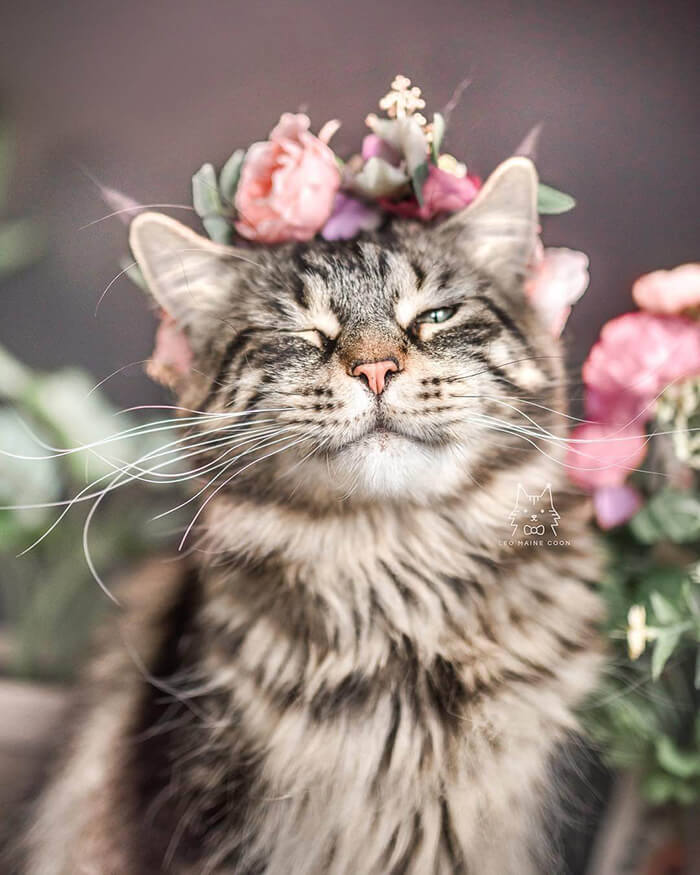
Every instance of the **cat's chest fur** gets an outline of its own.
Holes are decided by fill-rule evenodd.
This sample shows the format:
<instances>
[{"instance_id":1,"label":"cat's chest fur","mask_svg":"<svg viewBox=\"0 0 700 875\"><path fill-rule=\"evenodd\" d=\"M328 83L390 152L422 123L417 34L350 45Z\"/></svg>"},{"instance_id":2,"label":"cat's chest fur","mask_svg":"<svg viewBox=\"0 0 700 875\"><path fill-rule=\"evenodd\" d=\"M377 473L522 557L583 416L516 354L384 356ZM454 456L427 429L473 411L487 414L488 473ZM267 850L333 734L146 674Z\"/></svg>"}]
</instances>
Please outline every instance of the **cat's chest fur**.
<instances>
[{"instance_id":1,"label":"cat's chest fur","mask_svg":"<svg viewBox=\"0 0 700 875\"><path fill-rule=\"evenodd\" d=\"M177 809L161 809L154 821L168 842L155 851L186 862L194 847L213 871L284 873L478 872L483 875L538 871L527 858L539 833L533 825L546 798L548 759L553 747L574 725L567 705L588 687L597 656L591 653L593 601L568 572L565 556L558 565L556 590L545 562L505 570L476 548L468 548L456 519L384 520L384 538L368 537L375 520L363 518L336 531L331 519L293 540L270 554L264 553L266 519L258 513L258 551L245 562L224 555L200 576L196 622L178 635L184 661L167 683L193 691L194 714L172 702L142 716L137 735L155 722L181 721L176 731L163 738L164 747L146 746L137 758L136 769L153 772L155 797L175 780L181 791ZM451 545L444 553L426 554L421 531L430 523L434 539ZM172 835L197 800L207 803L183 828L173 851ZM572 619L567 602L576 593L586 611ZM198 761L187 754L194 749L204 754Z\"/></svg>"}]
</instances>

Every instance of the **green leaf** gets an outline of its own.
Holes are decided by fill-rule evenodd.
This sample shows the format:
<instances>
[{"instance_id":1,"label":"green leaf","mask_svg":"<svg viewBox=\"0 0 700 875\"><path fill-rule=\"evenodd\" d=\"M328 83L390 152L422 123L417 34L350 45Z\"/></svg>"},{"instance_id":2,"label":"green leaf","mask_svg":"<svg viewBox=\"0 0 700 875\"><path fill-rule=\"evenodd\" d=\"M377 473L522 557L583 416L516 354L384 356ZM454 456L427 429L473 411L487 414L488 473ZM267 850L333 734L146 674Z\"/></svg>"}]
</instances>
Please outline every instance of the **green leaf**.
<instances>
[{"instance_id":1,"label":"green leaf","mask_svg":"<svg viewBox=\"0 0 700 875\"><path fill-rule=\"evenodd\" d=\"M697 651L696 660L695 670L694 685L697 690L700 690L700 646ZM700 717L696 724L696 728L700 738ZM698 743L700 746L700 739Z\"/></svg>"},{"instance_id":2,"label":"green leaf","mask_svg":"<svg viewBox=\"0 0 700 875\"><path fill-rule=\"evenodd\" d=\"M680 613L670 601L658 592L653 592L650 596L651 605L655 616L660 624L665 625L670 625L674 623L679 622L682 618Z\"/></svg>"},{"instance_id":3,"label":"green leaf","mask_svg":"<svg viewBox=\"0 0 700 875\"><path fill-rule=\"evenodd\" d=\"M41 245L35 224L26 218L0 223L0 276L14 272L26 266L36 259L41 253Z\"/></svg>"},{"instance_id":4,"label":"green leaf","mask_svg":"<svg viewBox=\"0 0 700 875\"><path fill-rule=\"evenodd\" d=\"M656 742L656 753L659 764L668 772L678 777L685 779L700 775L700 752L694 753L680 750L672 739L666 735L662 735Z\"/></svg>"},{"instance_id":5,"label":"green leaf","mask_svg":"<svg viewBox=\"0 0 700 875\"><path fill-rule=\"evenodd\" d=\"M576 203L575 199L571 196L541 182L538 187L538 191L537 208L540 215L553 214L561 214L569 211L575 207Z\"/></svg>"},{"instance_id":6,"label":"green leaf","mask_svg":"<svg viewBox=\"0 0 700 875\"><path fill-rule=\"evenodd\" d=\"M221 198L214 168L211 163L205 163L194 175L192 179L193 205L211 239L221 243L229 243L231 232L230 221L226 214Z\"/></svg>"},{"instance_id":7,"label":"green leaf","mask_svg":"<svg viewBox=\"0 0 700 875\"><path fill-rule=\"evenodd\" d=\"M673 653L681 637L682 633L680 629L670 629L660 631L654 645L651 667L653 680L658 680L668 660Z\"/></svg>"},{"instance_id":8,"label":"green leaf","mask_svg":"<svg viewBox=\"0 0 700 875\"><path fill-rule=\"evenodd\" d=\"M446 122L444 116L440 113L433 114L432 127L431 155L433 163L437 164L440 152L440 148L443 140L446 128Z\"/></svg>"},{"instance_id":9,"label":"green leaf","mask_svg":"<svg viewBox=\"0 0 700 875\"><path fill-rule=\"evenodd\" d=\"M700 538L700 500L697 495L687 491L665 489L653 496L647 503L632 519L629 524L631 531L642 543L651 544L664 540L669 540L675 543L687 543Z\"/></svg>"},{"instance_id":10,"label":"green leaf","mask_svg":"<svg viewBox=\"0 0 700 875\"><path fill-rule=\"evenodd\" d=\"M219 190L223 199L228 205L232 206L240 177L241 171L246 153L244 149L237 149L230 157L223 166L219 176Z\"/></svg>"},{"instance_id":11,"label":"green leaf","mask_svg":"<svg viewBox=\"0 0 700 875\"><path fill-rule=\"evenodd\" d=\"M193 206L198 215L203 218L208 215L217 213L221 211L222 205L217 182L215 169L211 163L204 163L192 178L192 184Z\"/></svg>"},{"instance_id":12,"label":"green leaf","mask_svg":"<svg viewBox=\"0 0 700 875\"><path fill-rule=\"evenodd\" d=\"M429 171L428 162L426 161L416 167L411 178L412 186L417 200L420 206L423 206L423 186L428 176Z\"/></svg>"}]
</instances>

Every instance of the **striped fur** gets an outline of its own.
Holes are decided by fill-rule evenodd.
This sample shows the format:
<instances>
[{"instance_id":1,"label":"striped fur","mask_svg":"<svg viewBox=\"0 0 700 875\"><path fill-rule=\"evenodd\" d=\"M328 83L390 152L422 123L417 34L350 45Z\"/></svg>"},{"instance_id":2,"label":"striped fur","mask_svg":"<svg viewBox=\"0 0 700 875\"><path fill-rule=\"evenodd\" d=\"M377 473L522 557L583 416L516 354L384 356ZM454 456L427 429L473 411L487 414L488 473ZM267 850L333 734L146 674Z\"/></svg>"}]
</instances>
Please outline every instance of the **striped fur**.
<instances>
[{"instance_id":1,"label":"striped fur","mask_svg":"<svg viewBox=\"0 0 700 875\"><path fill-rule=\"evenodd\" d=\"M551 759L576 733L575 707L593 687L600 662L599 603L591 588L599 571L584 500L566 480L561 444L490 427L484 416L523 426L524 413L555 436L563 436L564 382L560 351L528 306L521 287L534 236L531 175L525 180L522 163L490 185L475 209L434 229L405 223L351 242L297 244L241 253L204 243L168 220L144 217L134 239L135 252L159 301L177 315L194 350L196 368L178 388L182 406L210 412L241 411L253 425L266 417L301 442L277 453L263 448L201 493L206 502L192 556L156 583L137 583L117 641L94 665L85 687L88 703L64 765L44 797L28 842L29 875L235 873L239 875L435 873L530 875L560 871L546 839L542 813L556 801ZM520 485L533 495L549 484L560 520L556 543L537 545L511 540L509 519ZM400 367L378 399L349 371L355 362L390 357ZM171 252L196 252L198 265L187 263L189 306L167 262ZM424 310L456 308L442 325L415 323Z\"/></svg>"}]
</instances>

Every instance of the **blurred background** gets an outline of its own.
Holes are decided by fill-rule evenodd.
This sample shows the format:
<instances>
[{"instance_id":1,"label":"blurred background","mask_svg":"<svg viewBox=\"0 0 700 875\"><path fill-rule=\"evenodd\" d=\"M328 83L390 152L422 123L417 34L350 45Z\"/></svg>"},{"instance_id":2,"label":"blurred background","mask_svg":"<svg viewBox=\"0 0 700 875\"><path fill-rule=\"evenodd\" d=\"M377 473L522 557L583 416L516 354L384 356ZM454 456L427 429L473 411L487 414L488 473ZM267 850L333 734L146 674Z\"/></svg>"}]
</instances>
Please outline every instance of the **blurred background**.
<instances>
[{"instance_id":1,"label":"blurred background","mask_svg":"<svg viewBox=\"0 0 700 875\"><path fill-rule=\"evenodd\" d=\"M102 202L96 180L147 204L191 205L190 176L205 160L220 165L235 148L265 138L282 111L307 110L315 130L332 117L344 122L332 145L343 156L358 150L366 118L397 72L422 87L430 111L441 109L464 78L471 80L451 118L445 147L482 177L508 156L533 125L544 122L537 162L542 178L578 198L574 212L544 220L544 243L584 250L591 259L591 288L575 309L566 331L572 368L579 366L605 320L632 307L630 285L639 274L697 259L700 197L697 28L698 6L687 2L503 2L499 0L396 2L317 0L250 2L134 2L3 0L0 45L0 376L0 436L19 455L45 454L22 422L48 444L61 446L98 439L135 423L128 413L115 421L115 411L135 405L168 402L164 392L144 377L142 363L151 353L155 322L138 288L118 273L126 250L126 227ZM0 509L0 673L43 681L68 680L85 653L87 635L96 617L110 604L88 573L81 547L83 515L73 514L23 559L13 558L46 530L57 513L36 508L18 513ZM143 522L169 500L141 489L136 507L127 492L108 504L93 530L95 562L108 577L167 543L168 528L144 529ZM72 457L27 463L0 461L0 504L64 500L86 485L85 459ZM12 753L35 702L28 687L6 686L5 701L15 703L0 746L0 773L19 768ZM174 207L170 214L195 225L193 212ZM94 457L89 474L101 475ZM37 762L42 756L37 728Z\"/></svg>"}]
</instances>

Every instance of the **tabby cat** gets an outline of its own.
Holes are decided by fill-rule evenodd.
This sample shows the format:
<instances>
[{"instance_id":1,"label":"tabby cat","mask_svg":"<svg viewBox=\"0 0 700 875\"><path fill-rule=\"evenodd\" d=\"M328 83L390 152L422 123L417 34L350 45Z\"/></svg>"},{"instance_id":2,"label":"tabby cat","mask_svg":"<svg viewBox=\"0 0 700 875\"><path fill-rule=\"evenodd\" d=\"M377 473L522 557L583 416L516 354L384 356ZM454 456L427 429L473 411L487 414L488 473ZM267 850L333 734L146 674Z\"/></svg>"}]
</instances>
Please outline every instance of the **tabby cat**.
<instances>
[{"instance_id":1,"label":"tabby cat","mask_svg":"<svg viewBox=\"0 0 700 875\"><path fill-rule=\"evenodd\" d=\"M496 170L471 206L436 226L402 221L352 240L239 249L216 245L162 214L142 213L132 223L130 245L157 305L175 320L191 349L191 368L177 377L176 394L195 467L202 469L201 492L189 508L201 508L182 561L163 565L153 580L136 581L118 625L120 633L95 662L83 687L83 711L63 763L41 802L28 837L25 870L30 875L366 875L454 873L518 875L559 872L550 820L562 808L552 763L578 731L574 711L595 684L603 653L599 639L598 558L587 525L587 501L567 481L563 458L565 384L561 351L523 293L537 238L536 173L529 160L514 157ZM556 544L534 545L512 539L510 517L519 486L534 496L549 484L560 517Z\"/></svg>"}]
</instances>

